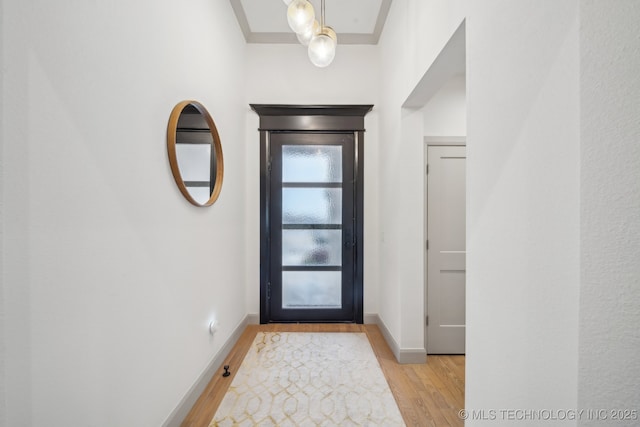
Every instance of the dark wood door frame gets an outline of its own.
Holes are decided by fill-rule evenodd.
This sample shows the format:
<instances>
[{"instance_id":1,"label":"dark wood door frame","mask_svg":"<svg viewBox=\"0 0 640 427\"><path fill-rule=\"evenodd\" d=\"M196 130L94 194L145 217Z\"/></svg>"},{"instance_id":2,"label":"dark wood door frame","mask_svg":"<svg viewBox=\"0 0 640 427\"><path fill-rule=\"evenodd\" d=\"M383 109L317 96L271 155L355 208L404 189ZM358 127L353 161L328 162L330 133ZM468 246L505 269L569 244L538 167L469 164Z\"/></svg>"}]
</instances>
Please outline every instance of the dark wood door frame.
<instances>
[{"instance_id":1,"label":"dark wood door frame","mask_svg":"<svg viewBox=\"0 0 640 427\"><path fill-rule=\"evenodd\" d=\"M324 133L337 132L353 132L355 145L355 200L356 237L355 242L356 261L354 283L354 318L350 321L363 324L363 230L364 208L363 198L364 178L364 166L362 161L364 153L364 116L372 109L374 105L286 105L250 104L251 108L260 116L259 132L260 136L260 278L260 323L270 323L269 305L270 291L268 285L270 274L269 244L270 240L269 195L271 184L269 159L270 137L272 132L320 132Z\"/></svg>"}]
</instances>

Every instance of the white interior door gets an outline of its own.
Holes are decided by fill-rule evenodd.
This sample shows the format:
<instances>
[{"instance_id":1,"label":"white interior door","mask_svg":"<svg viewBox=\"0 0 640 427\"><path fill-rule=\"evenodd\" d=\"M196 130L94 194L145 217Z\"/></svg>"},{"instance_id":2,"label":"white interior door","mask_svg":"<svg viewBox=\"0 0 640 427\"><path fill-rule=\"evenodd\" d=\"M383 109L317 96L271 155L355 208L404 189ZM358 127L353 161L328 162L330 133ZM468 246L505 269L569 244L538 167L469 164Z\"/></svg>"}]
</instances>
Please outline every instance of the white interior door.
<instances>
[{"instance_id":1,"label":"white interior door","mask_svg":"<svg viewBox=\"0 0 640 427\"><path fill-rule=\"evenodd\" d=\"M465 290L466 274L465 259L466 255L465 194L465 177L466 161L465 146L428 146L427 151L428 170L427 181L427 236L428 240L427 261L427 309L428 321L426 338L428 354L465 354Z\"/></svg>"}]
</instances>

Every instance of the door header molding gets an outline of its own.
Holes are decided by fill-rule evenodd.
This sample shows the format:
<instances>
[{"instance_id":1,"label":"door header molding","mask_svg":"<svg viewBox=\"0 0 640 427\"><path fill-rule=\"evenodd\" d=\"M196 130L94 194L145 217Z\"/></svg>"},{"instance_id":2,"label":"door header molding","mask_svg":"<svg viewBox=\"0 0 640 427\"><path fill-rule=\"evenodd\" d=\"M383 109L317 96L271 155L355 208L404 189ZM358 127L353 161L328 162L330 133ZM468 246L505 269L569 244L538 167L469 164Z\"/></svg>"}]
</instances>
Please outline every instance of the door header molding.
<instances>
[{"instance_id":1,"label":"door header molding","mask_svg":"<svg viewBox=\"0 0 640 427\"><path fill-rule=\"evenodd\" d=\"M364 116L373 109L373 104L359 105L298 105L276 104L250 104L251 109L260 116L260 130L273 131L364 131ZM312 121L309 116L314 116Z\"/></svg>"}]
</instances>

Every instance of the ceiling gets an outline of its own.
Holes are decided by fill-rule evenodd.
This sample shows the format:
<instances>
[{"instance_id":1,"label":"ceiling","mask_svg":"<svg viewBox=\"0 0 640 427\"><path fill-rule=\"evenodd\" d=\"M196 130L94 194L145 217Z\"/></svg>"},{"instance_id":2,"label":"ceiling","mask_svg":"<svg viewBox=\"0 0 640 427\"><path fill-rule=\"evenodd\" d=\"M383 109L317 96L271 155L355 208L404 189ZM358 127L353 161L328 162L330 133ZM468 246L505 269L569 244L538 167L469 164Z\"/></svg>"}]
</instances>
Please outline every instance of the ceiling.
<instances>
[{"instance_id":1,"label":"ceiling","mask_svg":"<svg viewBox=\"0 0 640 427\"><path fill-rule=\"evenodd\" d=\"M330 26L337 32L339 44L377 44L389 10L392 0L325 0L325 25ZM284 43L299 44L296 36L288 26L286 15L287 7L283 0L230 0L240 27L244 34L247 43ZM319 21L321 0L309 0L313 5L316 15Z\"/></svg>"}]
</instances>

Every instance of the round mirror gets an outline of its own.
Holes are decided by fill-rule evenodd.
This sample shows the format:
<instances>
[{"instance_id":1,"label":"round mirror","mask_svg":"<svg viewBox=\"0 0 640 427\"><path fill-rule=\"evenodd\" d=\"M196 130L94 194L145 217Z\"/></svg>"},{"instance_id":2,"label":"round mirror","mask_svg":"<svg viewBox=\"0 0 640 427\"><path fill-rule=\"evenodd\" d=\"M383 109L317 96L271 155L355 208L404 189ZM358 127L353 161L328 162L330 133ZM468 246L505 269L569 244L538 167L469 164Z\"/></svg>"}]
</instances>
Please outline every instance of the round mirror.
<instances>
[{"instance_id":1,"label":"round mirror","mask_svg":"<svg viewBox=\"0 0 640 427\"><path fill-rule=\"evenodd\" d=\"M223 158L220 140L214 121L204 106L197 101L187 100L177 104L172 111L170 116L167 134L167 143L168 153L171 169L176 182L181 192L189 202L197 206L209 206L213 204L220 194L223 178Z\"/></svg>"}]
</instances>

